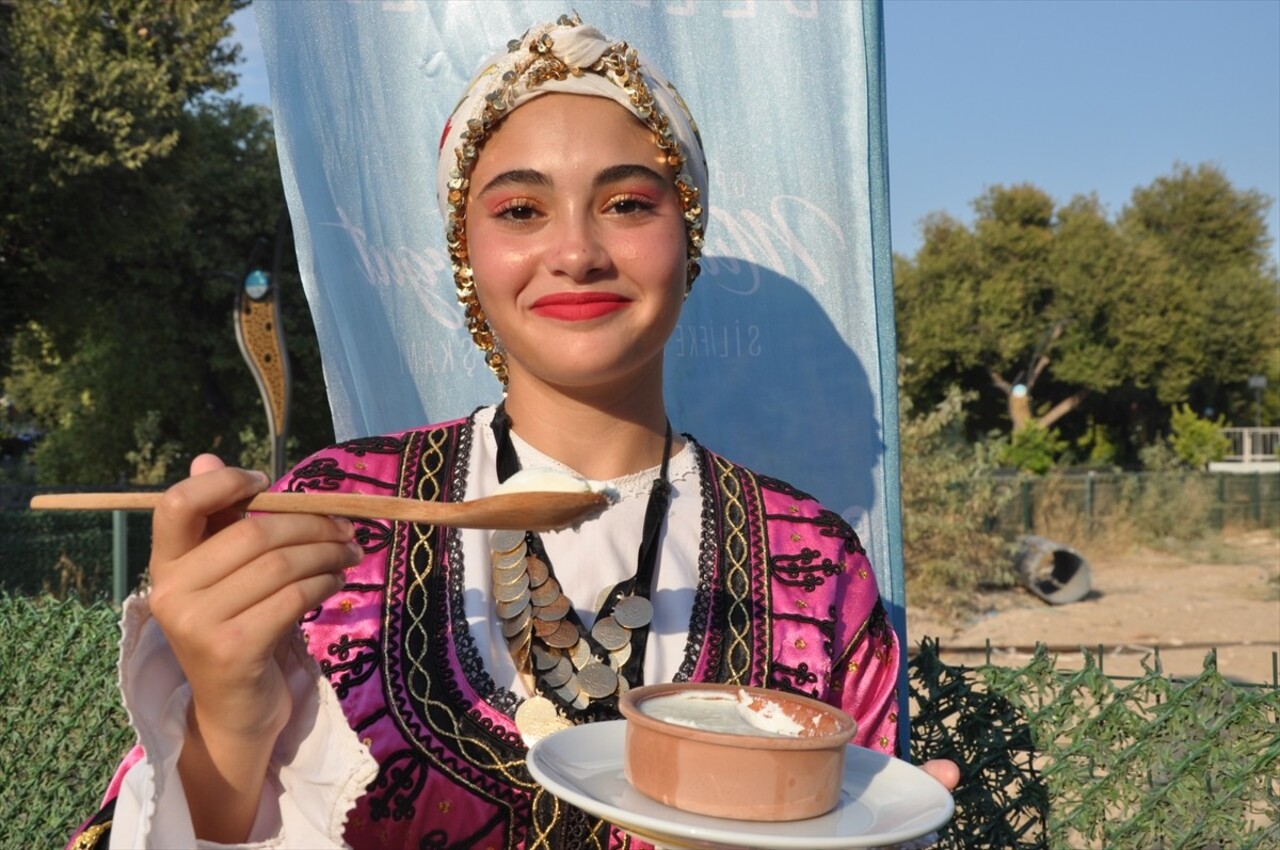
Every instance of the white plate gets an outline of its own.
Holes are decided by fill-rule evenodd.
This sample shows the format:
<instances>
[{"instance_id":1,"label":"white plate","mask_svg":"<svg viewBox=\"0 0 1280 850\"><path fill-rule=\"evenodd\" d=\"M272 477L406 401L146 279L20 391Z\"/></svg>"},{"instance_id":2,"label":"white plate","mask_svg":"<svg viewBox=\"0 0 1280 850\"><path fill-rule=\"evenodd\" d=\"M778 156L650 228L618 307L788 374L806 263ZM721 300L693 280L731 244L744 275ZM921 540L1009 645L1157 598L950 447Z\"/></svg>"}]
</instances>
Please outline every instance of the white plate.
<instances>
[{"instance_id":1,"label":"white plate","mask_svg":"<svg viewBox=\"0 0 1280 850\"><path fill-rule=\"evenodd\" d=\"M928 834L947 822L955 808L951 796L940 783L909 763L853 745L847 754L842 794L835 810L818 818L789 822L763 822L726 819L688 813L662 804L635 791L624 776L625 719L573 727L548 736L530 747L526 761L533 778L558 798L663 847L714 850L729 847L756 850L839 850L872 847L906 841Z\"/></svg>"}]
</instances>

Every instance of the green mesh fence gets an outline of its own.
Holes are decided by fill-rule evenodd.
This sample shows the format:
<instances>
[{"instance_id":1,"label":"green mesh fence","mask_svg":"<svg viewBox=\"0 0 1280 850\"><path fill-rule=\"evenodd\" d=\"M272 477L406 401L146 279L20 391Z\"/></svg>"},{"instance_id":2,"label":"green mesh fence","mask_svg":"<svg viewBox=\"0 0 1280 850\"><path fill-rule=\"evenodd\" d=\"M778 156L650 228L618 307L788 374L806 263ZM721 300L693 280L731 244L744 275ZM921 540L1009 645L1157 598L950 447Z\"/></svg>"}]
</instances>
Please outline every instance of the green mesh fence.
<instances>
[{"instance_id":1,"label":"green mesh fence","mask_svg":"<svg viewBox=\"0 0 1280 850\"><path fill-rule=\"evenodd\" d=\"M1280 838L1280 687L1233 684L1217 673L1211 655L1202 675L1188 682L1169 680L1156 669L1125 683L1105 676L1086 654L1082 670L1070 670L1042 649L1025 668L950 666L941 659L936 643L925 641L911 659L913 757L950 757L962 766L962 782L955 795L957 812L940 836L941 848L1097 848L1275 850ZM94 811L119 758L134 742L116 693L114 663L118 638L117 611L108 604L0 595L0 633L5 636L0 696L3 718L0 728L0 848L59 847L76 824Z\"/></svg>"},{"instance_id":2,"label":"green mesh fence","mask_svg":"<svg viewBox=\"0 0 1280 850\"><path fill-rule=\"evenodd\" d=\"M957 813L938 846L955 848L1139 848L1155 850L1274 850L1280 847L1280 687L1233 683L1218 674L1213 653L1207 657L1203 674L1191 681L1173 681L1151 666L1143 677L1122 681L1107 677L1086 651L1082 670L1058 670L1059 661L1041 647L1027 667L952 667L940 662L936 644L925 642L911 664L913 751L917 757L944 755L962 764L962 783L956 794Z\"/></svg>"},{"instance_id":3,"label":"green mesh fence","mask_svg":"<svg viewBox=\"0 0 1280 850\"><path fill-rule=\"evenodd\" d=\"M95 811L115 765L134 741L118 697L114 659L117 654L119 612L104 601L87 607L76 601L0 596L0 711L0 848L59 848L79 822Z\"/></svg>"},{"instance_id":4,"label":"green mesh fence","mask_svg":"<svg viewBox=\"0 0 1280 850\"><path fill-rule=\"evenodd\" d=\"M112 513L103 511L63 512L18 510L0 510L0 590L31 596L47 593L60 597L75 595L85 600L110 598L112 592L113 544ZM126 512L128 571L131 586L144 570L148 560L150 544L150 516L146 513Z\"/></svg>"}]
</instances>

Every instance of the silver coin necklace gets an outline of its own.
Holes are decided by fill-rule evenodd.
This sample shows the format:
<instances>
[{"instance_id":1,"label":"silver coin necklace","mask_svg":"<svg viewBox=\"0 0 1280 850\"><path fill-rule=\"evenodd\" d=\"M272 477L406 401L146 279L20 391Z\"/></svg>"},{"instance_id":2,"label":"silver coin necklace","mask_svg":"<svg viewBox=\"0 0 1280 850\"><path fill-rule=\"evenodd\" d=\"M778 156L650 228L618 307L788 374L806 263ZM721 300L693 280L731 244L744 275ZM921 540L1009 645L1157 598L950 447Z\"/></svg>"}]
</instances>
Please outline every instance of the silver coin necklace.
<instances>
[{"instance_id":1,"label":"silver coin necklace","mask_svg":"<svg viewBox=\"0 0 1280 850\"><path fill-rule=\"evenodd\" d=\"M531 696L522 702L515 714L516 725L527 743L577 723L618 718L617 697L643 682L643 665L653 608L650 599L657 565L661 533L672 495L668 472L673 430L667 423L660 471L650 487L635 575L603 591L592 628L587 630L563 591L537 532L495 531L489 539L495 607L512 659ZM520 464L511 439L511 421L503 405L497 406L491 427L497 443L497 472L500 483L519 471Z\"/></svg>"}]
</instances>

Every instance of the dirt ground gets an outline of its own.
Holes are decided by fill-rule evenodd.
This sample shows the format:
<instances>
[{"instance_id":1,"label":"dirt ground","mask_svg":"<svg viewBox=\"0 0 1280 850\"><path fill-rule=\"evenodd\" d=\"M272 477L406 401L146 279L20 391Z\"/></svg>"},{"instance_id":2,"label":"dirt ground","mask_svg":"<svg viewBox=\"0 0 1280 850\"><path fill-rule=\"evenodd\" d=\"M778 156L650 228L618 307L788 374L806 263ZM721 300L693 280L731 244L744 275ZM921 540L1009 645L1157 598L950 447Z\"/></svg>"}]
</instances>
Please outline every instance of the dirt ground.
<instances>
[{"instance_id":1,"label":"dirt ground","mask_svg":"<svg viewBox=\"0 0 1280 850\"><path fill-rule=\"evenodd\" d=\"M1149 659L1157 646L1165 674L1173 677L1194 676L1202 672L1206 655L1216 646L1219 670L1224 676L1241 682L1272 683L1276 653L1280 653L1280 536L1265 530L1236 534L1174 554L1152 550L1090 552L1089 546L1074 546L1090 563L1091 593L1079 602L1052 607L1024 589L983 595L980 614L964 622L950 622L936 613L909 607L908 632L913 646L924 636L938 637L945 661L972 665L984 662L987 640L991 641L993 663L1020 666L1028 662L1036 642L1047 644L1058 657L1058 669L1076 669L1082 662L1078 647L1102 648L1103 671L1115 675L1140 675L1144 656Z\"/></svg>"}]
</instances>

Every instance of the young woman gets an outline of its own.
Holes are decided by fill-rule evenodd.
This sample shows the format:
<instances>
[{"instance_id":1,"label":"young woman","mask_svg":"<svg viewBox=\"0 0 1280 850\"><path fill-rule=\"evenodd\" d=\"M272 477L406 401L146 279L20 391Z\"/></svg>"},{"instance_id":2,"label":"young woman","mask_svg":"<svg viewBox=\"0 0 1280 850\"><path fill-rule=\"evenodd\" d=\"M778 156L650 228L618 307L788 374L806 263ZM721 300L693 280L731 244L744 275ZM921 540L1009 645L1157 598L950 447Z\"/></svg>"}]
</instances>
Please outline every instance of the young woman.
<instances>
[{"instance_id":1,"label":"young woman","mask_svg":"<svg viewBox=\"0 0 1280 850\"><path fill-rule=\"evenodd\" d=\"M81 829L74 846L193 846L198 841L280 847L616 848L649 846L557 800L533 782L523 763L529 739L559 726L617 716L617 695L645 681L729 681L799 692L842 706L859 721L857 744L890 752L896 739L898 649L859 539L841 518L791 486L745 469L672 431L663 404L663 351L696 273L706 214L707 172L695 124L674 88L631 49L572 19L532 29L475 77L444 131L438 185L457 288L473 336L507 390L501 403L458 421L340 444L303 461L276 488L452 500L485 496L520 468L551 467L606 483L619 495L616 505L576 529L537 535L292 515L239 516L233 506L268 486L263 477L202 455L156 511L150 590L126 605L120 680L140 745L116 774L103 811ZM929 770L954 786L954 765L934 765Z\"/></svg>"}]
</instances>

